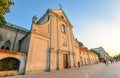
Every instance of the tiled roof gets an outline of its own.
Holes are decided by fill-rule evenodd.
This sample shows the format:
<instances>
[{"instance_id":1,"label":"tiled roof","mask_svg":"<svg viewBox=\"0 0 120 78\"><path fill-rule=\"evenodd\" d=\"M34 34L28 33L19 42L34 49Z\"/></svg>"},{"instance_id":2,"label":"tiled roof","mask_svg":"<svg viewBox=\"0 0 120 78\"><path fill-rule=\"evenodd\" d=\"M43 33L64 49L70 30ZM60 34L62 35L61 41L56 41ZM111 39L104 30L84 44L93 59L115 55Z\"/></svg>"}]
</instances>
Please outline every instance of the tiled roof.
<instances>
[{"instance_id":1,"label":"tiled roof","mask_svg":"<svg viewBox=\"0 0 120 78\"><path fill-rule=\"evenodd\" d=\"M4 53L11 54L16 54L14 55L19 54L26 54L24 52L20 52L9 50L0 49L0 53Z\"/></svg>"},{"instance_id":2,"label":"tiled roof","mask_svg":"<svg viewBox=\"0 0 120 78\"><path fill-rule=\"evenodd\" d=\"M88 52L88 49L86 48L80 47L80 51L83 51Z\"/></svg>"},{"instance_id":3,"label":"tiled roof","mask_svg":"<svg viewBox=\"0 0 120 78\"><path fill-rule=\"evenodd\" d=\"M86 48L82 47L78 48L81 50L79 51L88 52L95 53L98 54L96 52L89 50Z\"/></svg>"},{"instance_id":4,"label":"tiled roof","mask_svg":"<svg viewBox=\"0 0 120 78\"><path fill-rule=\"evenodd\" d=\"M4 25L15 29L17 29L25 32L29 32L30 30L23 28L14 24L8 23L8 22Z\"/></svg>"}]
</instances>

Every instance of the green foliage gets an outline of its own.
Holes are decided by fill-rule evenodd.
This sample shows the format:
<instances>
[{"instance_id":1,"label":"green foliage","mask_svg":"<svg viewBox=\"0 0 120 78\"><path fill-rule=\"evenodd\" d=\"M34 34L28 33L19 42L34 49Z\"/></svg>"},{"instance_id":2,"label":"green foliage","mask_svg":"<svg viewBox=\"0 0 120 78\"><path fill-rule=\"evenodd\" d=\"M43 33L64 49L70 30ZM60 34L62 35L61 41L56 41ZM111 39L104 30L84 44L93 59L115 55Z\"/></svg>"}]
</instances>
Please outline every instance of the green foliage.
<instances>
[{"instance_id":1,"label":"green foliage","mask_svg":"<svg viewBox=\"0 0 120 78\"><path fill-rule=\"evenodd\" d=\"M80 47L83 46L84 46L82 42L78 42Z\"/></svg>"},{"instance_id":2,"label":"green foliage","mask_svg":"<svg viewBox=\"0 0 120 78\"><path fill-rule=\"evenodd\" d=\"M14 4L15 3L11 0L0 0L0 26L1 26L6 22L5 19L4 15L9 12L10 12L10 6Z\"/></svg>"},{"instance_id":3,"label":"green foliage","mask_svg":"<svg viewBox=\"0 0 120 78\"><path fill-rule=\"evenodd\" d=\"M5 58L7 59L0 60L0 71L15 70L18 70L19 68L19 61L17 59L11 58Z\"/></svg>"},{"instance_id":4,"label":"green foliage","mask_svg":"<svg viewBox=\"0 0 120 78\"><path fill-rule=\"evenodd\" d=\"M117 58L120 59L120 54L119 55L118 53Z\"/></svg>"}]
</instances>

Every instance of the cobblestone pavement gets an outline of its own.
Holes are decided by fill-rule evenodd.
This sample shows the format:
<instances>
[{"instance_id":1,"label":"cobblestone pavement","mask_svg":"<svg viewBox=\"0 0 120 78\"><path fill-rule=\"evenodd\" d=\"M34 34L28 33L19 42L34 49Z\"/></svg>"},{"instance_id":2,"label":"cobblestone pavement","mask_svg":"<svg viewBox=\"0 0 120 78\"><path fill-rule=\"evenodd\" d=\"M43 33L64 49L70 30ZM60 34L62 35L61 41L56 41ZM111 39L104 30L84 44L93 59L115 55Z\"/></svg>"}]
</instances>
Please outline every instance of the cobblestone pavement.
<instances>
[{"instance_id":1,"label":"cobblestone pavement","mask_svg":"<svg viewBox=\"0 0 120 78\"><path fill-rule=\"evenodd\" d=\"M8 78L120 78L120 64L118 61L117 63L111 64L106 65L102 63L98 64L90 65L82 66L79 68L64 69L62 70L52 72L48 72L38 73L30 75L22 75L11 77L5 77Z\"/></svg>"}]
</instances>

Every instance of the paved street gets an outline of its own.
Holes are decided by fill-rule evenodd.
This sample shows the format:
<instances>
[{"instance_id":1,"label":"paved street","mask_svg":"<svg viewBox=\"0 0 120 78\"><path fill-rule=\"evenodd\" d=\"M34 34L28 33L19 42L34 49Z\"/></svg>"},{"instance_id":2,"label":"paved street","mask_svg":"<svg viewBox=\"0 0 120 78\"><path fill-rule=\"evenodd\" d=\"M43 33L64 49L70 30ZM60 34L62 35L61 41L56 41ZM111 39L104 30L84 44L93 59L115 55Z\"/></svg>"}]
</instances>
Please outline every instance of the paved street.
<instances>
[{"instance_id":1,"label":"paved street","mask_svg":"<svg viewBox=\"0 0 120 78\"><path fill-rule=\"evenodd\" d=\"M120 78L120 62L117 63L105 65L101 63L99 64L89 65L83 66L80 68L65 69L57 71L51 72L38 73L30 75L25 75L10 77L6 77L9 78Z\"/></svg>"}]
</instances>

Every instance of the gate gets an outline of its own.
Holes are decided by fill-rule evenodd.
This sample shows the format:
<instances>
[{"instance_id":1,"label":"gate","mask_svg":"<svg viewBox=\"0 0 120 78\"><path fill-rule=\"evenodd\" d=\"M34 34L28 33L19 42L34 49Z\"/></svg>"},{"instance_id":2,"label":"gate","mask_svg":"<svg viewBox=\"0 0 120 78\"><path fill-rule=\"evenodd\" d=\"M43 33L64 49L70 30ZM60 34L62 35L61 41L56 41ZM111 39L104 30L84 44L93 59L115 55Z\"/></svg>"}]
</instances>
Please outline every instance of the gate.
<instances>
[{"instance_id":1,"label":"gate","mask_svg":"<svg viewBox=\"0 0 120 78\"><path fill-rule=\"evenodd\" d=\"M67 56L67 54L64 54L63 57L63 64L64 68L68 68Z\"/></svg>"}]
</instances>

